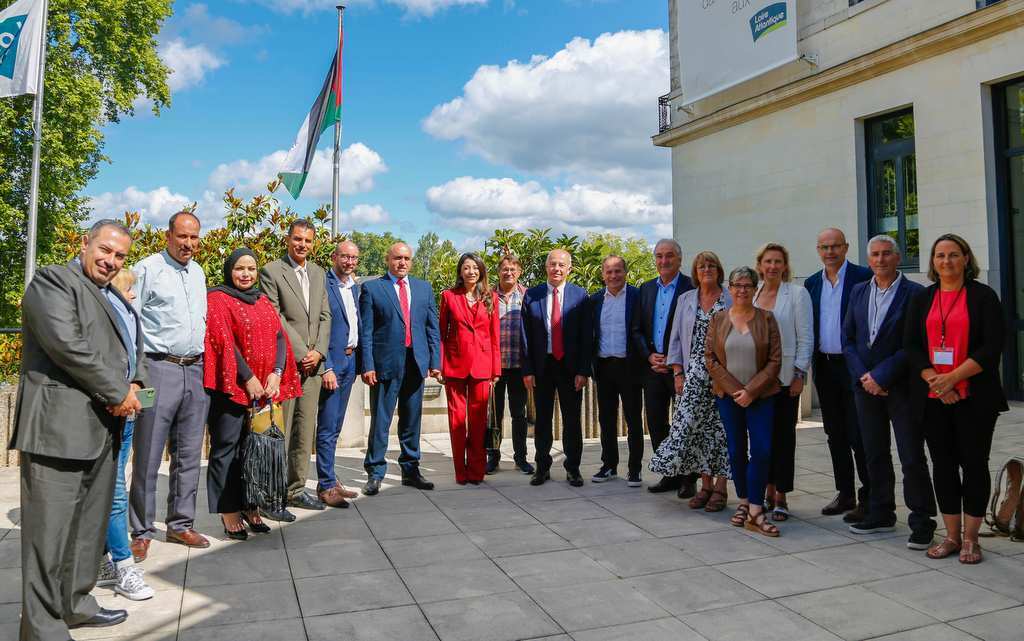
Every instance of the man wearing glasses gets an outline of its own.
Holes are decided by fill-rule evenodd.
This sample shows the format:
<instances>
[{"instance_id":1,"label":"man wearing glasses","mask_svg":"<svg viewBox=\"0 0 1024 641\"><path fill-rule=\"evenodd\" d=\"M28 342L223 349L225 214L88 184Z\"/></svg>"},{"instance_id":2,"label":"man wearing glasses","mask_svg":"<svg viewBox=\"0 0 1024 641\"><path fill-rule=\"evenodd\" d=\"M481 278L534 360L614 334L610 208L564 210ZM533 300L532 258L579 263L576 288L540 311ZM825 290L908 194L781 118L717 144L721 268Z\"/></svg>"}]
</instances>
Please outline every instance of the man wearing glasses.
<instances>
[{"instance_id":1,"label":"man wearing glasses","mask_svg":"<svg viewBox=\"0 0 1024 641\"><path fill-rule=\"evenodd\" d=\"M332 254L332 268L326 274L327 296L332 318L329 348L326 357L319 403L316 440L316 459L319 499L330 507L348 508L348 499L356 498L356 492L347 489L337 481L334 468L336 446L344 420L352 386L358 370L358 305L360 288L355 279L355 271L358 265L360 250L353 242L347 240L339 243Z\"/></svg>"},{"instance_id":2,"label":"man wearing glasses","mask_svg":"<svg viewBox=\"0 0 1024 641\"><path fill-rule=\"evenodd\" d=\"M815 348L813 359L813 375L834 472L837 496L820 511L824 515L846 514L844 521L851 523L864 521L869 490L867 467L859 429L851 379L843 352L841 329L854 285L872 279L873 273L870 269L848 262L846 256L849 246L842 230L829 227L818 234L817 251L824 268L807 279L805 285L811 296L814 321ZM860 492L855 492L855 468L861 483Z\"/></svg>"}]
</instances>

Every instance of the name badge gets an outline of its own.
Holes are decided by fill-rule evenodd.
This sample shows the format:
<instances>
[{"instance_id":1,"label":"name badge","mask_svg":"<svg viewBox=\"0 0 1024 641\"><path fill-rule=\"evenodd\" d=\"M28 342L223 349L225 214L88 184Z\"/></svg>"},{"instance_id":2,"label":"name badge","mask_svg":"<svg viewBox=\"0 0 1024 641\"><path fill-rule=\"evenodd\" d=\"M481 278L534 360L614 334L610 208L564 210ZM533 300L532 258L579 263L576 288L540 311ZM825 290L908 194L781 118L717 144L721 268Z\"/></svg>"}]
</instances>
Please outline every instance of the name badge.
<instances>
[{"instance_id":1,"label":"name badge","mask_svg":"<svg viewBox=\"0 0 1024 641\"><path fill-rule=\"evenodd\" d=\"M932 358L931 360L933 365L954 366L954 350L951 348L946 348L936 347L932 349Z\"/></svg>"}]
</instances>

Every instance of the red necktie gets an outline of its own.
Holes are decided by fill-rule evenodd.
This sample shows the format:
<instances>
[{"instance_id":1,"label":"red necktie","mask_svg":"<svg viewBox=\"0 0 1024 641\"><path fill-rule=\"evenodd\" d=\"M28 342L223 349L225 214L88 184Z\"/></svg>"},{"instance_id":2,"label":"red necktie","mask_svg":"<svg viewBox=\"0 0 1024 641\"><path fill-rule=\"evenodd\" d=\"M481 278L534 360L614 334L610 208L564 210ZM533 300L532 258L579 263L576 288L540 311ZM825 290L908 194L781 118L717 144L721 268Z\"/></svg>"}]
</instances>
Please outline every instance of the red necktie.
<instances>
[{"instance_id":1,"label":"red necktie","mask_svg":"<svg viewBox=\"0 0 1024 641\"><path fill-rule=\"evenodd\" d=\"M399 299L405 327L405 346L409 348L412 344L411 333L410 308L406 280L403 278L398 280L399 292Z\"/></svg>"},{"instance_id":2,"label":"red necktie","mask_svg":"<svg viewBox=\"0 0 1024 641\"><path fill-rule=\"evenodd\" d=\"M557 288L552 288L551 328L551 348L552 355L556 360L561 361L564 356L564 348L561 305Z\"/></svg>"}]
</instances>

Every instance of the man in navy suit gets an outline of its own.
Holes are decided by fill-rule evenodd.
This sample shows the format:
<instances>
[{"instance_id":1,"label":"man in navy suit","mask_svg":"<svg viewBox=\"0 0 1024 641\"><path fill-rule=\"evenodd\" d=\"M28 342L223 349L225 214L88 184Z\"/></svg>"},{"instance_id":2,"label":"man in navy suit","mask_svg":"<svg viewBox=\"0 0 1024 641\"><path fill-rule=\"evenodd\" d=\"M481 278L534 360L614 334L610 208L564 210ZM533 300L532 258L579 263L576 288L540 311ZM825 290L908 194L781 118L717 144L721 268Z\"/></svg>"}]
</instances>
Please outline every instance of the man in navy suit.
<instances>
[{"instance_id":1,"label":"man in navy suit","mask_svg":"<svg viewBox=\"0 0 1024 641\"><path fill-rule=\"evenodd\" d=\"M843 352L842 341L842 322L848 308L850 293L854 285L868 280L873 276L870 269L848 262L846 256L849 246L842 230L829 228L819 233L817 240L817 250L824 268L807 279L805 285L811 296L814 321L815 348L813 362L813 375L834 472L837 496L820 511L824 516L850 512L843 518L848 522L858 522L864 518L869 495L868 472L858 426L852 383ZM855 492L855 464L861 483L860 492Z\"/></svg>"},{"instance_id":2,"label":"man in navy suit","mask_svg":"<svg viewBox=\"0 0 1024 641\"><path fill-rule=\"evenodd\" d=\"M566 282L572 266L570 254L562 248L550 251L546 260L547 283L528 289L524 296L521 314L523 359L522 366L524 385L533 390L536 414L535 431L536 469L530 485L540 485L550 478L553 412L556 392L559 399L563 427L562 441L568 482L575 487L583 486L580 468L583 444L581 419L582 391L591 372L591 348L593 337L587 292L580 287Z\"/></svg>"},{"instance_id":3,"label":"man in navy suit","mask_svg":"<svg viewBox=\"0 0 1024 641\"><path fill-rule=\"evenodd\" d=\"M318 480L318 496L326 505L339 508L348 507L347 499L355 498L356 493L339 484L334 469L336 447L358 367L357 363L359 338L358 307L360 286L356 283L354 275L359 260L360 250L353 242L347 240L338 244L332 255L333 268L326 273L327 296L332 318L329 346L325 358L325 368L319 402L316 442L316 461Z\"/></svg>"},{"instance_id":4,"label":"man in navy suit","mask_svg":"<svg viewBox=\"0 0 1024 641\"><path fill-rule=\"evenodd\" d=\"M645 363L630 339L630 330L639 307L639 289L626 283L627 265L622 256L610 255L602 263L602 275L605 287L590 297L594 332L593 352L594 360L593 373L596 384L602 453L602 467L592 478L593 482L602 482L616 478L619 453L617 438L618 429L618 410L620 398L627 427L629 453L627 483L631 487L639 487L643 452L642 383Z\"/></svg>"},{"instance_id":5,"label":"man in navy suit","mask_svg":"<svg viewBox=\"0 0 1024 641\"><path fill-rule=\"evenodd\" d=\"M657 241L654 250L654 260L659 276L640 286L640 312L634 320L632 338L636 351L647 363L643 383L644 403L652 446L654 452L668 435L670 428L669 406L676 393L672 370L666 363L672 324L679 296L693 288L690 278L680 272L682 260L682 249L677 241L667 238ZM665 477L647 489L653 493L676 491L682 499L694 496L696 475L684 477Z\"/></svg>"},{"instance_id":6,"label":"man in navy suit","mask_svg":"<svg viewBox=\"0 0 1024 641\"><path fill-rule=\"evenodd\" d=\"M366 495L377 495L387 467L385 459L390 426L396 406L398 410L398 432L401 448L399 462L402 472L402 484L430 491L434 486L422 476L419 470L423 383L426 376L440 378L440 341L437 311L434 294L428 283L408 276L413 257L411 248L403 242L392 244L387 253L388 274L379 279L362 283L360 297L359 342L363 381L370 386L371 425L364 465L369 478L363 491Z\"/></svg>"},{"instance_id":7,"label":"man in navy suit","mask_svg":"<svg viewBox=\"0 0 1024 641\"><path fill-rule=\"evenodd\" d=\"M857 534L893 531L896 522L895 499L895 475L890 453L890 422L895 435L898 454L902 465L905 503L911 511L908 520L912 533L907 545L912 549L926 549L930 546L935 528L936 505L925 456L923 426L912 418L910 409L908 360L903 348L906 304L924 287L903 276L897 269L900 262L900 248L889 235L878 235L868 242L868 260L875 277L853 287L850 296L850 309L844 320L842 341L847 367L853 381L853 390L870 482L870 500L865 519L849 526L850 531Z\"/></svg>"}]
</instances>

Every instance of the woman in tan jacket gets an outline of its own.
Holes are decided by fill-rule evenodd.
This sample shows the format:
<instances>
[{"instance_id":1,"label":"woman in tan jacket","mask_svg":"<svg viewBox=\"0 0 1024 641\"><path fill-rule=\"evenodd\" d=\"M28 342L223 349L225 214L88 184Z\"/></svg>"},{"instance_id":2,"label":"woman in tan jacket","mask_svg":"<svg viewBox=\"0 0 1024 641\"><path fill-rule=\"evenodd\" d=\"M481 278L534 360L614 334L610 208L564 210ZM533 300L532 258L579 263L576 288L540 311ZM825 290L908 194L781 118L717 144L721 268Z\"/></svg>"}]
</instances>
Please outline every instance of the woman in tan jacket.
<instances>
[{"instance_id":1,"label":"woman in tan jacket","mask_svg":"<svg viewBox=\"0 0 1024 641\"><path fill-rule=\"evenodd\" d=\"M770 312L753 307L753 297L758 281L758 274L749 267L738 267L730 273L728 287L734 303L728 313L716 314L709 325L705 351L707 366L720 415L726 430L731 471L740 505L731 519L732 524L772 537L779 537L779 529L765 518L763 502L771 456L774 404L772 398L781 388L778 378L781 362L781 340L778 325Z\"/></svg>"}]
</instances>

